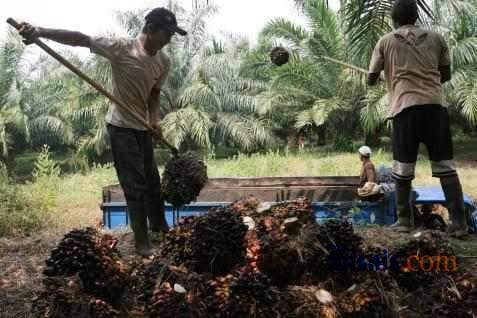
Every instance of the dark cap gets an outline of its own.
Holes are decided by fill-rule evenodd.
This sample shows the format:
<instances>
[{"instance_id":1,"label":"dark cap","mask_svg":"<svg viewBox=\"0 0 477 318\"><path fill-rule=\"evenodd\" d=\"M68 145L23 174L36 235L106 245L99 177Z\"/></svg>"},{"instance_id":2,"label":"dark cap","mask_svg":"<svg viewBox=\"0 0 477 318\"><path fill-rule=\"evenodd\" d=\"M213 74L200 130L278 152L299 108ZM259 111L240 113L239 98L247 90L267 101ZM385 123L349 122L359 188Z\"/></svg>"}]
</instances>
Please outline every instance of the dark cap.
<instances>
[{"instance_id":1,"label":"dark cap","mask_svg":"<svg viewBox=\"0 0 477 318\"><path fill-rule=\"evenodd\" d=\"M154 9L146 15L145 19L147 24L153 24L162 28L181 35L183 36L188 35L186 31L178 26L176 16L169 10L163 7Z\"/></svg>"}]
</instances>

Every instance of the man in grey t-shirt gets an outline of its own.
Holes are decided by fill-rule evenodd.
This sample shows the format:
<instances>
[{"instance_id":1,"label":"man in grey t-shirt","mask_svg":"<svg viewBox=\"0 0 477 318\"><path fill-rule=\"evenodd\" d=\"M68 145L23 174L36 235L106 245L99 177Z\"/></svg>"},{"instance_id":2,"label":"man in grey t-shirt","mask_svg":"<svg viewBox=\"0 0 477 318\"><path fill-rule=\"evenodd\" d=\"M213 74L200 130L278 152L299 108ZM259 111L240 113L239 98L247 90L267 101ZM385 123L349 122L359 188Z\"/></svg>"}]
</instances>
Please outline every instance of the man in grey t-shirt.
<instances>
[{"instance_id":1,"label":"man in grey t-shirt","mask_svg":"<svg viewBox=\"0 0 477 318\"><path fill-rule=\"evenodd\" d=\"M418 10L416 0L395 0L391 14L396 29L381 38L375 47L369 69L368 85L376 85L380 72L384 70L389 97L390 113L393 123L392 141L394 162L392 175L396 182L396 189L398 220L393 226L395 229L407 231L413 226L412 221L411 191L420 142L426 145L432 165L433 176L440 179L450 213L452 224L448 229L450 235L461 238L467 235L468 229L462 189L454 161L453 146L449 117L443 92L442 84L451 79L451 61L448 47L442 35L417 26Z\"/></svg>"},{"instance_id":2,"label":"man in grey t-shirt","mask_svg":"<svg viewBox=\"0 0 477 318\"><path fill-rule=\"evenodd\" d=\"M129 107L129 109L143 118L160 134L159 100L160 90L169 70L169 58L160 50L168 44L175 33L186 35L186 31L178 27L175 15L165 8L156 8L147 14L142 32L137 38L119 38L91 37L78 32L40 28L24 23L20 32L28 41L37 37L47 38L66 45L88 47L92 52L108 59L112 65L113 83L113 95ZM112 104L106 117L116 171L125 195L135 240L136 252L140 255L148 258L152 253L147 231L147 219L153 232L166 232L168 227L164 214L164 201L161 197L159 173L154 159L152 136L145 126L119 107Z\"/></svg>"}]
</instances>

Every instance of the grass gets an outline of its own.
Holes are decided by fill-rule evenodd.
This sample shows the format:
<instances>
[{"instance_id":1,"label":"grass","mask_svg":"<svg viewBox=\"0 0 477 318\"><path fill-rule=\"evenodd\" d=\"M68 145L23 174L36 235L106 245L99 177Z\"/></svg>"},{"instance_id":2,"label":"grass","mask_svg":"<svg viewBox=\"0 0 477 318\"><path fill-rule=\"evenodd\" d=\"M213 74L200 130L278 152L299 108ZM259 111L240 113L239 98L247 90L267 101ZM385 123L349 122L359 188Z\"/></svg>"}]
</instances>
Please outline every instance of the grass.
<instances>
[{"instance_id":1,"label":"grass","mask_svg":"<svg viewBox=\"0 0 477 318\"><path fill-rule=\"evenodd\" d=\"M357 154L321 151L307 152L299 154L281 152L270 152L266 154L246 155L239 155L231 159L207 160L209 177L253 177L276 176L345 176L358 175L360 170L360 162ZM96 224L101 218L101 212L100 207L102 191L102 187L118 182L113 166L93 168L88 174L72 174L63 176L58 180L57 188L56 205L52 212L55 225L58 229L69 229L73 227ZM457 161L459 172L466 193L477 199L477 161L469 147L461 148ZM430 165L425 156L421 155L417 164L415 185L439 185L439 180L431 177ZM388 152L377 150L372 159L376 166L382 165L391 166L392 162L392 155ZM33 191L42 191L27 184L22 186L26 193Z\"/></svg>"}]
</instances>

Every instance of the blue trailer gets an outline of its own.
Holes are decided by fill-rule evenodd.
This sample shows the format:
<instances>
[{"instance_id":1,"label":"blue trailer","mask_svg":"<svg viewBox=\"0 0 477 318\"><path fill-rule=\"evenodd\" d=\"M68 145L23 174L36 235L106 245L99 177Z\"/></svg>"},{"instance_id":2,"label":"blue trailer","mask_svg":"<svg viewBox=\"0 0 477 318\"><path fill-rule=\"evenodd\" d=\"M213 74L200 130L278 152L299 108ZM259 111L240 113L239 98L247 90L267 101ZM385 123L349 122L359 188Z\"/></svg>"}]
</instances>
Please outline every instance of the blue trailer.
<instances>
[{"instance_id":1,"label":"blue trailer","mask_svg":"<svg viewBox=\"0 0 477 318\"><path fill-rule=\"evenodd\" d=\"M261 201L270 203L291 200L300 197L307 197L312 203L312 208L319 223L331 218L345 217L357 225L372 224L388 225L394 223L396 219L396 206L394 196L391 192L376 202L366 202L358 200L356 193L359 180L355 177L293 177L275 178L211 178L195 203L187 205L178 210L173 210L172 206L166 203L166 219L170 226L175 224L178 218L193 215L201 215L208 212L210 208L222 207L242 198L252 195ZM103 224L110 229L115 229L129 226L126 201L119 185L112 185L103 188L103 201L101 205L103 213ZM445 205L444 195L440 187L415 187L416 197L415 204L440 204ZM469 222L477 233L477 204L470 196L465 196L465 203L468 215L472 217Z\"/></svg>"}]
</instances>

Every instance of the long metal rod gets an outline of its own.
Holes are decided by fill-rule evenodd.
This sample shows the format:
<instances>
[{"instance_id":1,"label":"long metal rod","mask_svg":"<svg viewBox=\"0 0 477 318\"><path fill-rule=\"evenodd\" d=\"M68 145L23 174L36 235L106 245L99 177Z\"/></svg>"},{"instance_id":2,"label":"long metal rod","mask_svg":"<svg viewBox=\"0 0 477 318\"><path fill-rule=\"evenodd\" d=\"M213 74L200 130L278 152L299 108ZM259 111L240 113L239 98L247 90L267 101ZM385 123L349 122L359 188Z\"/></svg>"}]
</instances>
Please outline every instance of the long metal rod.
<instances>
[{"instance_id":1,"label":"long metal rod","mask_svg":"<svg viewBox=\"0 0 477 318\"><path fill-rule=\"evenodd\" d=\"M152 126L143 118L138 114L132 110L124 103L118 99L110 93L95 81L88 76L55 51L39 39L37 38L31 41L36 44L51 56L70 70L82 79L88 83L100 93L109 99L123 110L133 117L147 128L153 135L157 139L167 146L175 154L177 154L177 149L163 138L160 134L158 134ZM18 30L21 30L21 25L12 18L8 18L6 22Z\"/></svg>"}]
</instances>

